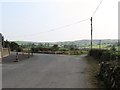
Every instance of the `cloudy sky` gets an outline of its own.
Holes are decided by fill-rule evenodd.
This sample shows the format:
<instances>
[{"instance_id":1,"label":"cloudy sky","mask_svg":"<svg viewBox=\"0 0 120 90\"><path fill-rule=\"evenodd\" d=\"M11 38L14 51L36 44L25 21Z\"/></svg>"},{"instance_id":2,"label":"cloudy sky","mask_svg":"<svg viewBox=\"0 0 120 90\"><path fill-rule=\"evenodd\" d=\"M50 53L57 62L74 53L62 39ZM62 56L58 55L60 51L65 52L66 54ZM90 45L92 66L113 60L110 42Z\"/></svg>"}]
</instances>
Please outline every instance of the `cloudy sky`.
<instances>
[{"instance_id":1,"label":"cloudy sky","mask_svg":"<svg viewBox=\"0 0 120 90\"><path fill-rule=\"evenodd\" d=\"M11 40L19 40L30 41L41 41L39 42L48 41L53 41L51 42L58 41L69 41L85 39L90 39L90 19L89 19L93 14L95 10L99 4L101 0L38 0L10 0L1 0L0 3L0 32L4 35L6 39ZM103 1L95 14L94 13L93 20L93 38L96 39L117 39L118 37L118 1L120 0L103 0ZM82 20L87 20L79 23L75 23L78 22ZM69 25L71 26L65 27L63 26ZM58 28L60 27L64 27L65 28Z\"/></svg>"}]
</instances>

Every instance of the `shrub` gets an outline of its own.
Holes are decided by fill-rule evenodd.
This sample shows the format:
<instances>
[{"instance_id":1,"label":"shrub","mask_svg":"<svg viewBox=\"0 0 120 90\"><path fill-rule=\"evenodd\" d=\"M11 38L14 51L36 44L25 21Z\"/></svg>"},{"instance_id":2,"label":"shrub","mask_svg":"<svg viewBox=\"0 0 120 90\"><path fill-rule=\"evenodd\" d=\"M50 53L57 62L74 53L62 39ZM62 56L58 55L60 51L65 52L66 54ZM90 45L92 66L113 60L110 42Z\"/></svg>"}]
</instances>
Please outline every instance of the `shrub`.
<instances>
[{"instance_id":1,"label":"shrub","mask_svg":"<svg viewBox=\"0 0 120 90\"><path fill-rule=\"evenodd\" d=\"M19 46L16 50L17 52L21 52L22 50L21 46L20 48Z\"/></svg>"},{"instance_id":2,"label":"shrub","mask_svg":"<svg viewBox=\"0 0 120 90\"><path fill-rule=\"evenodd\" d=\"M105 50L93 49L89 51L88 55L93 57L97 59L100 59L103 53L103 52L107 51Z\"/></svg>"},{"instance_id":3,"label":"shrub","mask_svg":"<svg viewBox=\"0 0 120 90\"><path fill-rule=\"evenodd\" d=\"M117 56L120 61L120 54L119 54L115 52L113 52L109 50L103 50L97 49L93 49L89 51L88 56L91 56L102 61L116 60L116 58Z\"/></svg>"}]
</instances>

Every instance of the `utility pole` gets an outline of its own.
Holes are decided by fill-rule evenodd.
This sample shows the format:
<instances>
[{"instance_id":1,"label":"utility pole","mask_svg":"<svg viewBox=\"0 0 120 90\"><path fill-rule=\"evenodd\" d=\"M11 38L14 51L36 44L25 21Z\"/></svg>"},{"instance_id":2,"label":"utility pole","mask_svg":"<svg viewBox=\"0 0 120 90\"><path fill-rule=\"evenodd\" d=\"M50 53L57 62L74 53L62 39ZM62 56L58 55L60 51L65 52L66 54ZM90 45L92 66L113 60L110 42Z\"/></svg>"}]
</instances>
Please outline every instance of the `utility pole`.
<instances>
[{"instance_id":1,"label":"utility pole","mask_svg":"<svg viewBox=\"0 0 120 90\"><path fill-rule=\"evenodd\" d=\"M93 30L92 23L92 16L90 20L91 22L91 50L92 48L92 38L93 40L92 34Z\"/></svg>"}]
</instances>

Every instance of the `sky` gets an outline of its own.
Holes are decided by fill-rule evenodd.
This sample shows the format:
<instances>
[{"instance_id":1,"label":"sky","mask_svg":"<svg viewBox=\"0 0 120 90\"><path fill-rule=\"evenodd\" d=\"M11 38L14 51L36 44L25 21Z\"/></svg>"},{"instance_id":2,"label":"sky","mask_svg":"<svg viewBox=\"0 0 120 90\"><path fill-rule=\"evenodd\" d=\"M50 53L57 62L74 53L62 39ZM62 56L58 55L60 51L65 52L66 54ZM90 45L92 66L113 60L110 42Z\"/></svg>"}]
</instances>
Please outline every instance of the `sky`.
<instances>
[{"instance_id":1,"label":"sky","mask_svg":"<svg viewBox=\"0 0 120 90\"><path fill-rule=\"evenodd\" d=\"M91 24L90 19L99 4L101 0L1 0L0 3L0 32L4 35L5 39L9 40L24 41L46 42L66 41L70 41L86 39L90 39L91 26L89 25ZM93 20L93 39L117 39L118 37L118 1L120 0L103 0L103 1L95 14L94 13ZM64 27L65 25L69 25L70 23L70 26L63 28L58 28L60 27ZM79 23L75 23L82 20L86 20L86 21Z\"/></svg>"}]
</instances>

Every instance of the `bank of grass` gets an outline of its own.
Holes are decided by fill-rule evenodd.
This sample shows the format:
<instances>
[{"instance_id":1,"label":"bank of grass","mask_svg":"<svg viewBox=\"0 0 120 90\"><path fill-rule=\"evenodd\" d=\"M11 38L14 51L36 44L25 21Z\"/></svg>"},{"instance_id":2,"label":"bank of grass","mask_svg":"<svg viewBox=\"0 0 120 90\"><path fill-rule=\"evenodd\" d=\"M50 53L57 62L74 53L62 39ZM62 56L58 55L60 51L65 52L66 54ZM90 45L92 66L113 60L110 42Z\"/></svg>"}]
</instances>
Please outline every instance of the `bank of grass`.
<instances>
[{"instance_id":1,"label":"bank of grass","mask_svg":"<svg viewBox=\"0 0 120 90\"><path fill-rule=\"evenodd\" d=\"M68 53L70 55L77 55L88 54L88 51L82 50L69 50Z\"/></svg>"},{"instance_id":2,"label":"bank of grass","mask_svg":"<svg viewBox=\"0 0 120 90\"><path fill-rule=\"evenodd\" d=\"M50 54L57 54L70 55L77 55L88 54L88 51L84 50L68 50L64 51L62 50L59 50L55 51L37 51L33 53L37 53Z\"/></svg>"},{"instance_id":3,"label":"bank of grass","mask_svg":"<svg viewBox=\"0 0 120 90\"><path fill-rule=\"evenodd\" d=\"M92 84L93 86L93 88L105 88L104 83L105 82L101 81L98 75L99 74L100 66L98 60L95 59L91 57L87 56L84 58L85 60L89 65L88 69L87 70L88 74L87 72L87 76L88 82Z\"/></svg>"}]
</instances>

